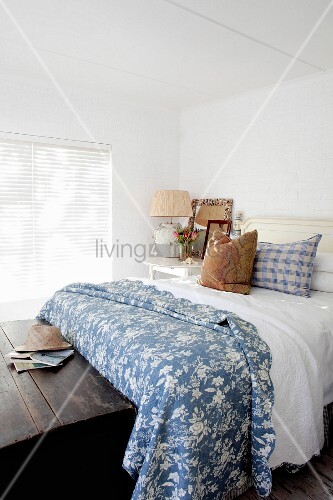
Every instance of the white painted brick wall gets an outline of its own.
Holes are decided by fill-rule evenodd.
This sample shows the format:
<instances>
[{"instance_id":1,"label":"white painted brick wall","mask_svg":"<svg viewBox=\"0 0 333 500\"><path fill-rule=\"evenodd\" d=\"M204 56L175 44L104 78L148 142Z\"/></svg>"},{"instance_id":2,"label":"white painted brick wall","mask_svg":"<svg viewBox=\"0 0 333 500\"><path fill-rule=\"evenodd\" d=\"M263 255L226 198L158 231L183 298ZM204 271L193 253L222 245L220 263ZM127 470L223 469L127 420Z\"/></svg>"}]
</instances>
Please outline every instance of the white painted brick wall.
<instances>
[{"instance_id":1,"label":"white painted brick wall","mask_svg":"<svg viewBox=\"0 0 333 500\"><path fill-rule=\"evenodd\" d=\"M243 210L246 218L253 216L291 216L333 218L333 71L324 73L282 84L252 126L249 125L269 94L270 88L260 90L232 98L185 110L181 117L181 141L180 188L189 190L193 197L229 197L234 199L234 209ZM243 134L245 140L239 141Z\"/></svg>"}]
</instances>

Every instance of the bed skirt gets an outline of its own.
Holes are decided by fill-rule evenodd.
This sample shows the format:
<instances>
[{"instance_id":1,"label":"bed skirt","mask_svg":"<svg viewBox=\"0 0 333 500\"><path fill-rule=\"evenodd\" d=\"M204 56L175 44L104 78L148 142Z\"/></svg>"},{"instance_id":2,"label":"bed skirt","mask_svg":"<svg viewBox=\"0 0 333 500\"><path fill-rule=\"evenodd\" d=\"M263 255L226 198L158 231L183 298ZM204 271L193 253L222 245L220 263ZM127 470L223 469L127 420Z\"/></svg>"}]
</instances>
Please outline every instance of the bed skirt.
<instances>
[{"instance_id":1,"label":"bed skirt","mask_svg":"<svg viewBox=\"0 0 333 500\"><path fill-rule=\"evenodd\" d=\"M324 407L323 411L324 429L324 435L325 439L324 443L324 447L332 446L333 442L333 402ZM253 485L253 481L250 477L244 484L244 485L236 490L232 490L221 497L221 500L231 500L236 498L248 490ZM286 470L291 473L294 473L301 469L304 466L300 466L289 464L284 464L279 467L285 467Z\"/></svg>"},{"instance_id":2,"label":"bed skirt","mask_svg":"<svg viewBox=\"0 0 333 500\"><path fill-rule=\"evenodd\" d=\"M332 446L333 442L333 402L324 407L324 429L325 443L324 443L326 447Z\"/></svg>"}]
</instances>

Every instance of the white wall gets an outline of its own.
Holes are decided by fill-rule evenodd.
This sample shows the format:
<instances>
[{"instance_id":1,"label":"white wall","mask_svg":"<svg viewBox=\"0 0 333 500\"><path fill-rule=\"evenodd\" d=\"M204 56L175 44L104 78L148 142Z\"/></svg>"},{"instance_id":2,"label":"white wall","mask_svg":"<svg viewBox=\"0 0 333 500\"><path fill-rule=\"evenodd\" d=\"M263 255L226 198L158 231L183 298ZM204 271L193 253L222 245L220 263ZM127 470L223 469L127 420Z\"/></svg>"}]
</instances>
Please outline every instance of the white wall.
<instances>
[{"instance_id":1,"label":"white wall","mask_svg":"<svg viewBox=\"0 0 333 500\"><path fill-rule=\"evenodd\" d=\"M113 239L116 244L129 243L134 246L139 244L146 245L152 243L152 231L159 221L149 217L149 212L152 193L158 189L177 188L178 182L179 154L179 113L175 111L145 106L112 95L96 96L88 95L73 89L65 91L72 110L61 95L53 88L46 89L30 82L23 84L1 80L0 85L1 104L0 121L0 130L84 140L92 140L112 144L113 176ZM109 272L105 276L105 281L131 276L147 276L148 271L145 265L136 263L134 257L110 260ZM12 311L9 318L6 311L13 310L8 304L4 311L0 309L0 320L21 319ZM93 240L92 252L96 251ZM26 311L22 317L30 316Z\"/></svg>"},{"instance_id":2,"label":"white wall","mask_svg":"<svg viewBox=\"0 0 333 500\"><path fill-rule=\"evenodd\" d=\"M181 119L181 143L180 188L188 189L195 197L229 197L234 199L234 210L243 210L246 218L253 216L291 216L333 218L333 71L282 84L251 126L253 119L272 89L264 89L229 99L217 101L183 111Z\"/></svg>"}]
</instances>

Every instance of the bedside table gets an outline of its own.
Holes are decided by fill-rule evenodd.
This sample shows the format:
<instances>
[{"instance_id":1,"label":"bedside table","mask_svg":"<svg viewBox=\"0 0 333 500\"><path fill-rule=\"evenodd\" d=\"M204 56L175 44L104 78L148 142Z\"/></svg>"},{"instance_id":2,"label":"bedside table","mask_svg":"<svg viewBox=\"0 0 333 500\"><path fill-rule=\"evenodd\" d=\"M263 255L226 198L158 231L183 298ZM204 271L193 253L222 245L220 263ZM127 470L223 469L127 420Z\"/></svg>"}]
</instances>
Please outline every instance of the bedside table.
<instances>
[{"instance_id":1,"label":"bedside table","mask_svg":"<svg viewBox=\"0 0 333 500\"><path fill-rule=\"evenodd\" d=\"M193 264L187 264L181 261L177 258L152 257L146 260L142 263L149 266L149 278L153 280L155 279L155 274L157 271L185 278L189 276L200 274L202 263L202 259L194 259Z\"/></svg>"}]
</instances>

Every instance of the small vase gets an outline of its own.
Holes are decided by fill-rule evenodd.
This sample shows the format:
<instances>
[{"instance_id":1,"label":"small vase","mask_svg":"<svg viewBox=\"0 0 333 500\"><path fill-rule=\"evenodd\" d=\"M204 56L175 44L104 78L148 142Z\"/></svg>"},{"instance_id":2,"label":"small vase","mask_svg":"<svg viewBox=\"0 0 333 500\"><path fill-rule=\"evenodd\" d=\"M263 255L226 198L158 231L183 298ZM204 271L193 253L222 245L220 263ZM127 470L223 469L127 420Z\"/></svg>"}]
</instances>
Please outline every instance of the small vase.
<instances>
[{"instance_id":1,"label":"small vase","mask_svg":"<svg viewBox=\"0 0 333 500\"><path fill-rule=\"evenodd\" d=\"M185 242L184 244L180 244L180 251L179 260L182 261L186 261L186 259L192 256L192 250L191 243L189 242Z\"/></svg>"}]
</instances>

